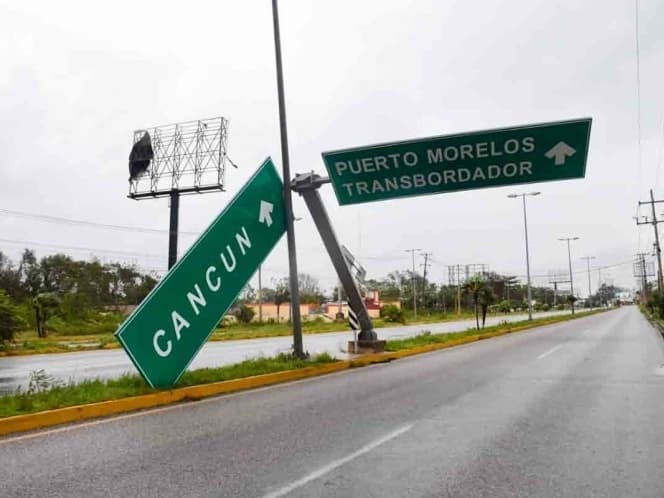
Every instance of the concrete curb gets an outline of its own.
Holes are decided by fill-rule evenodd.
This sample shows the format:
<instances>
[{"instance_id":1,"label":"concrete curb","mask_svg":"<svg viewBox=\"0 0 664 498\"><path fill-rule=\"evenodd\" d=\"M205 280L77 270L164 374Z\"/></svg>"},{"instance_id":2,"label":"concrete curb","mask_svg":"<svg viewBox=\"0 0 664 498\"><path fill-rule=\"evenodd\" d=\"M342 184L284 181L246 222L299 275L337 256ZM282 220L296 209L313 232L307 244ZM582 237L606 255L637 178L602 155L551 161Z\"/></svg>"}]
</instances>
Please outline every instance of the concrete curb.
<instances>
[{"instance_id":1,"label":"concrete curb","mask_svg":"<svg viewBox=\"0 0 664 498\"><path fill-rule=\"evenodd\" d=\"M343 360L319 366L290 370L244 378L186 387L126 398L75 406L35 413L4 418L0 418L0 436L113 415L162 406L179 402L197 400L213 396L328 374L352 368L362 367L443 349L452 348L461 345L563 322L571 320L554 320L533 324L527 324L501 331L480 335L471 335L449 342L429 345L393 352L369 354L350 360ZM597 313L592 312L578 316L590 316Z\"/></svg>"}]
</instances>

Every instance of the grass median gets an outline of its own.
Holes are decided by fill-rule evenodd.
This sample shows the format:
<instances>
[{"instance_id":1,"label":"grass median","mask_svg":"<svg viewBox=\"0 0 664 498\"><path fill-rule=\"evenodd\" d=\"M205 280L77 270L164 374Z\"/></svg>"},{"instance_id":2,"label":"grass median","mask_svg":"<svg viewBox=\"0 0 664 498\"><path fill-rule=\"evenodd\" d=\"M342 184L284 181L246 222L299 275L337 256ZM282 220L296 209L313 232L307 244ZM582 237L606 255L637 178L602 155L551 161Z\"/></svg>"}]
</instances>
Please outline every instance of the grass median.
<instances>
[{"instance_id":1,"label":"grass median","mask_svg":"<svg viewBox=\"0 0 664 498\"><path fill-rule=\"evenodd\" d=\"M19 332L12 343L0 343L0 357L28 355L111 349L116 349L120 346L113 333L122 320L114 315L117 321L113 326L104 328L104 332L91 333L86 324L63 325L57 322L57 327L51 330L48 337L40 338L33 329ZM209 341L225 341L288 336L292 334L292 325L288 322L275 323L269 322L247 324L236 323L217 328L210 337ZM331 322L320 319L304 320L302 326L304 334L313 334L348 331L348 326L345 321ZM473 314L465 313L460 316L449 313L427 313L418 315L417 321L407 315L407 324L439 323L474 318ZM375 328L403 326L403 323L391 322L378 318L373 320Z\"/></svg>"},{"instance_id":2,"label":"grass median","mask_svg":"<svg viewBox=\"0 0 664 498\"><path fill-rule=\"evenodd\" d=\"M75 384L60 385L41 372L36 372L24 391L0 397L0 418L43 411L158 392L160 390L149 387L139 375L125 375L117 379L105 380L88 380ZM249 377L264 374L325 365L338 360L325 353L308 360L301 360L285 354L276 357L252 359L238 364L217 368L208 368L185 372L174 387L184 387Z\"/></svg>"},{"instance_id":3,"label":"grass median","mask_svg":"<svg viewBox=\"0 0 664 498\"><path fill-rule=\"evenodd\" d=\"M607 310L594 310L592 311L583 311L573 315L561 315L541 318L530 321L526 320L515 322L504 322L478 330L475 328L470 328L465 331L452 333L436 334L432 334L426 331L419 335L403 339L387 341L385 351L399 351L437 344L455 343L463 339L473 337L479 339L491 337L500 334L572 320L576 318L585 317L600 313Z\"/></svg>"},{"instance_id":4,"label":"grass median","mask_svg":"<svg viewBox=\"0 0 664 498\"><path fill-rule=\"evenodd\" d=\"M126 375L117 379L107 380L90 380L75 384L61 385L49 378L45 373L35 371L26 389L10 395L0 397L0 418L35 413L49 410L130 397L159 392L160 390L149 387L139 375ZM241 363L218 368L208 368L185 372L174 388L203 385L212 383L310 367L321 367L339 361L328 354L324 353L308 360L301 360L285 354L276 357L247 360ZM449 346L536 327L562 322L599 313L606 310L597 310L573 315L556 316L511 323L503 323L480 330L472 329L456 333L432 334L426 331L417 336L399 340L387 341L386 352L411 350L434 345Z\"/></svg>"}]
</instances>

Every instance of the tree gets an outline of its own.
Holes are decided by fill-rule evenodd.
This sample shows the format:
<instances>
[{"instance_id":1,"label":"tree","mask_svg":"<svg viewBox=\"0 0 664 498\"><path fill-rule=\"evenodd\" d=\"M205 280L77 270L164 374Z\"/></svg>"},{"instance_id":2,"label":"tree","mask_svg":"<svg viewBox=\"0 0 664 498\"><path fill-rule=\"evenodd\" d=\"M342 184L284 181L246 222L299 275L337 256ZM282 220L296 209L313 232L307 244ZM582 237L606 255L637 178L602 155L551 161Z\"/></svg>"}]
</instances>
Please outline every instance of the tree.
<instances>
[{"instance_id":1,"label":"tree","mask_svg":"<svg viewBox=\"0 0 664 498\"><path fill-rule=\"evenodd\" d=\"M19 267L19 272L21 283L25 293L29 296L34 297L42 290L42 277L38 262L34 251L27 249L25 249L22 255Z\"/></svg>"},{"instance_id":2,"label":"tree","mask_svg":"<svg viewBox=\"0 0 664 498\"><path fill-rule=\"evenodd\" d=\"M35 313L35 317L38 337L43 338L47 337L48 333L45 326L46 322L53 312L56 309L60 306L61 302L60 298L54 293L41 293L34 297L32 303Z\"/></svg>"},{"instance_id":3,"label":"tree","mask_svg":"<svg viewBox=\"0 0 664 498\"><path fill-rule=\"evenodd\" d=\"M285 303L290 301L290 292L289 279L285 277L275 283L274 296L274 302L277 307L277 322L281 321L280 320L280 310L281 304Z\"/></svg>"},{"instance_id":4,"label":"tree","mask_svg":"<svg viewBox=\"0 0 664 498\"><path fill-rule=\"evenodd\" d=\"M311 303L318 304L323 301L324 297L320 289L318 280L310 274L302 273L298 275L299 294L301 302L311 304Z\"/></svg>"},{"instance_id":5,"label":"tree","mask_svg":"<svg viewBox=\"0 0 664 498\"><path fill-rule=\"evenodd\" d=\"M496 296L494 293L492 288L484 284L480 290L478 298L482 313L482 330L485 327L486 317L489 306L493 304L496 300Z\"/></svg>"},{"instance_id":6,"label":"tree","mask_svg":"<svg viewBox=\"0 0 664 498\"><path fill-rule=\"evenodd\" d=\"M485 292L486 284L480 275L475 275L463 285L462 289L465 294L469 295L472 299L473 304L475 313L476 321L476 327L478 331L480 329L479 320L479 311L480 297L481 293Z\"/></svg>"},{"instance_id":7,"label":"tree","mask_svg":"<svg viewBox=\"0 0 664 498\"><path fill-rule=\"evenodd\" d=\"M20 316L18 310L9 297L3 290L0 290L0 342L6 342L13 341L16 332L27 325Z\"/></svg>"},{"instance_id":8,"label":"tree","mask_svg":"<svg viewBox=\"0 0 664 498\"><path fill-rule=\"evenodd\" d=\"M24 296L24 291L21 285L21 280L19 271L14 266L11 260L4 254L0 250L0 289L3 289L10 297L16 301L20 301Z\"/></svg>"}]
</instances>

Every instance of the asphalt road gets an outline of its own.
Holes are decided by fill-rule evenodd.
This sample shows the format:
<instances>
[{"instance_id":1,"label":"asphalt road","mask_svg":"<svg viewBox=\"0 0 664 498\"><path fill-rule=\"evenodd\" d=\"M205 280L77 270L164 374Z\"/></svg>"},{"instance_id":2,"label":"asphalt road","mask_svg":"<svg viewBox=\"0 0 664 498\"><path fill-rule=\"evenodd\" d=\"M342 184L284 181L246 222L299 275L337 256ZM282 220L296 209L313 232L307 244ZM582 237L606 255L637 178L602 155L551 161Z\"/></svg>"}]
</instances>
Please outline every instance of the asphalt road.
<instances>
[{"instance_id":1,"label":"asphalt road","mask_svg":"<svg viewBox=\"0 0 664 498\"><path fill-rule=\"evenodd\" d=\"M384 364L258 390L1 440L2 496L92 497L96 496L329 497L658 497L664 496L664 353L661 339L633 306L591 317Z\"/></svg>"},{"instance_id":2,"label":"asphalt road","mask_svg":"<svg viewBox=\"0 0 664 498\"><path fill-rule=\"evenodd\" d=\"M76 352L59 354L47 354L0 358L0 395L12 393L19 387L26 388L32 371L43 370L53 378L63 382L78 382L85 379L105 378L116 378L125 373L138 373L125 352L119 349L115 350ZM263 356L275 356L280 353L292 351L292 336L283 336L274 338L216 342L206 343L188 369L223 366L238 363L247 359ZM327 352L338 358L348 357L345 353L348 341L353 339L352 333L347 331L333 333L304 335L304 349L312 354ZM464 320L436 324L414 325L391 328L377 329L381 339L391 339L416 335L427 329L434 333L461 331L475 325L473 320ZM493 324L503 321L517 321L526 319L526 315L519 314L509 316L489 317L486 324ZM570 312L537 313L537 317Z\"/></svg>"}]
</instances>

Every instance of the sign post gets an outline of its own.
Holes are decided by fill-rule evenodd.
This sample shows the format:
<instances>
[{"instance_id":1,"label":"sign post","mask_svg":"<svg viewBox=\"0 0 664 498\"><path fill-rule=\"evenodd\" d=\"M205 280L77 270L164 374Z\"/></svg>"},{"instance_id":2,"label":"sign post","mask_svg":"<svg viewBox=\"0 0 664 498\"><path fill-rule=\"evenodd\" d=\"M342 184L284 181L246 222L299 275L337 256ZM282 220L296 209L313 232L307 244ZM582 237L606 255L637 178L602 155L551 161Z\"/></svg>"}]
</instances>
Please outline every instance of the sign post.
<instances>
[{"instance_id":1,"label":"sign post","mask_svg":"<svg viewBox=\"0 0 664 498\"><path fill-rule=\"evenodd\" d=\"M398 142L327 152L322 155L340 205L346 205L406 197L526 183L562 180L584 177L590 136L591 118L577 120L530 125Z\"/></svg>"},{"instance_id":2,"label":"sign post","mask_svg":"<svg viewBox=\"0 0 664 498\"><path fill-rule=\"evenodd\" d=\"M116 336L146 381L153 387L170 387L178 380L248 281L286 231L284 211L283 185L272 162L269 157L242 189L166 276L116 332Z\"/></svg>"}]
</instances>

